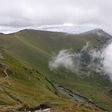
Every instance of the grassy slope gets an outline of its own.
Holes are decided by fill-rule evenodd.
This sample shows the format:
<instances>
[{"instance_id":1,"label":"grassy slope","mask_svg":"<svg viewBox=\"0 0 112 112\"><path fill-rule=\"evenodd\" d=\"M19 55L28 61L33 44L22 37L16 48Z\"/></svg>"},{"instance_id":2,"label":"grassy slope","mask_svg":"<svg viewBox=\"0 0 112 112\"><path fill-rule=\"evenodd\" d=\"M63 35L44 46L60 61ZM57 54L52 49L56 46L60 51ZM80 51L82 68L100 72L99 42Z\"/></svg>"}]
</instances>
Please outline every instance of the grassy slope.
<instances>
[{"instance_id":1,"label":"grassy slope","mask_svg":"<svg viewBox=\"0 0 112 112\"><path fill-rule=\"evenodd\" d=\"M94 74L92 75L95 77L89 78L82 78L78 77L74 74L70 73L61 71L57 73L50 72L48 68L48 62L51 56L52 56L52 52L57 52L62 49L66 49L71 48L75 50L76 51L82 48L88 41L91 42L92 45L97 46L98 46L104 42L100 42L96 39L101 38L94 35L84 35L86 36L80 35L70 35L62 33L45 32L32 30L25 30L14 34L9 35L1 36L3 38L0 38L0 44L3 48L7 50L7 52L14 56L18 59L23 63L28 66L32 66L33 68L37 69L43 73L44 75L48 74L50 79L63 86L72 90L76 92L79 92L80 94L85 96L97 103L98 105L110 110L112 110L112 106L111 108L112 102L112 96L108 94L108 92L111 88L112 89L110 84L106 81Z\"/></svg>"},{"instance_id":2,"label":"grassy slope","mask_svg":"<svg viewBox=\"0 0 112 112\"><path fill-rule=\"evenodd\" d=\"M0 111L4 112L8 112L12 110L15 111L22 107L34 107L39 105L40 104L46 103L51 105L54 111L59 112L74 112L74 110L78 112L100 112L102 111L98 109L88 105L73 103L65 99L59 97L54 94L54 89L50 83L46 80L45 76L41 75L38 71L31 68L27 67L19 62L19 61L15 59L6 53L2 51L0 51L1 55L2 53L3 58L0 58ZM4 71L5 69L5 73Z\"/></svg>"}]
</instances>

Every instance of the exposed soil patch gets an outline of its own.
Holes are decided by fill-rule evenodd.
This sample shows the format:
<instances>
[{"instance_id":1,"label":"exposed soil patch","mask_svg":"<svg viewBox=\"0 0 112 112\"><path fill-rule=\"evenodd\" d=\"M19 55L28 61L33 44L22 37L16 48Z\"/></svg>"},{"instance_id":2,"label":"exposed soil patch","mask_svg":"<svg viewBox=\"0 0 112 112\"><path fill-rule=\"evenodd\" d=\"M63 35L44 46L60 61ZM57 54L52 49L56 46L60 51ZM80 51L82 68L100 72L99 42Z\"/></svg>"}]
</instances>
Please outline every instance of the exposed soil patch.
<instances>
[{"instance_id":1,"label":"exposed soil patch","mask_svg":"<svg viewBox=\"0 0 112 112\"><path fill-rule=\"evenodd\" d=\"M32 112L51 112L51 106L47 104L40 104L39 106L30 108L29 107L25 107L24 109L24 107L19 109L19 111Z\"/></svg>"}]
</instances>

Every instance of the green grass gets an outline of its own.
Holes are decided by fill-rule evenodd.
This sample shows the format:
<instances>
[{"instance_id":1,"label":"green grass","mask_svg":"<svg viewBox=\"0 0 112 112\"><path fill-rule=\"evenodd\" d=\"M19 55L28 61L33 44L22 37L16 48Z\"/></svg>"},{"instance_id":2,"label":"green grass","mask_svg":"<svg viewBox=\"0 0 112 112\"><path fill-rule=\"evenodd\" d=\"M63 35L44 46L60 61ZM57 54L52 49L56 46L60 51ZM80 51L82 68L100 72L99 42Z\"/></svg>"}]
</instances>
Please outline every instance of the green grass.
<instances>
[{"instance_id":1,"label":"green grass","mask_svg":"<svg viewBox=\"0 0 112 112\"><path fill-rule=\"evenodd\" d=\"M112 102L112 97L108 92L109 89L112 89L111 84L106 80L96 74L92 74L93 77L88 77L82 78L78 76L81 74L76 74L68 72L60 71L56 72L56 73L49 71L48 64L53 52L57 53L59 50L66 49L71 49L71 48L75 51L77 51L81 49L86 43L86 42L90 42L92 47L97 47L101 46L105 43L105 39L107 37L99 37L96 35L72 35L63 33L47 32L31 30L24 30L17 33L12 34L8 35L3 35L3 36L0 40L0 45L2 49L4 49L7 54L9 54L19 61L19 62L23 64L22 66L26 66L31 69L31 68L36 69L41 72L44 76L47 76L50 80L54 81L59 85L61 85L72 90L72 91L76 91L80 93L81 95L85 96L90 99L91 99L97 104L102 107L112 111L112 106L111 108ZM13 70L12 71L16 70L18 75L13 75L13 74L10 76L17 80L18 84L18 86L20 86L19 90L15 90L18 88L14 87L12 91L16 91L18 92L14 95L17 96L20 94L19 91L22 91L21 88L22 85L19 85L22 80L23 85L28 85L28 83L33 83L31 84L35 86L34 87L40 88L40 84L35 85L36 79L37 81L36 77L40 78L40 75L36 76L31 76L27 75L22 67L18 68L19 63L18 65L11 65ZM45 96L40 97L39 101L43 101L47 99L46 101L50 98L46 95L46 99L45 97ZM37 104L35 96L32 96L34 104ZM24 96L24 101L28 102L28 96L26 96L26 99ZM42 88L40 89L42 90L46 90L49 94L48 88L47 90ZM24 92L23 90L23 96L28 92L30 91ZM28 81L28 77L32 79L33 77L33 81L29 80ZM9 64L13 62L12 60L7 64ZM44 82L45 86L48 82ZM18 73L22 74L22 76L21 77ZM100 40L104 40L104 41L98 41ZM29 93L31 97L32 94ZM10 57L6 58L9 59L9 58ZM51 96L50 99L52 99ZM3 103L2 100L1 103ZM38 91L37 89L36 92ZM55 98L54 101L56 100Z\"/></svg>"},{"instance_id":2,"label":"green grass","mask_svg":"<svg viewBox=\"0 0 112 112\"><path fill-rule=\"evenodd\" d=\"M69 100L59 97L54 94L55 89L53 87L46 77L39 73L39 71L30 67L26 66L18 61L18 60L14 58L5 52L3 51L1 51L4 58L2 59L0 59L0 66L1 64L0 71L0 111L5 112L13 110L17 111L20 108L25 106L30 107L35 107L41 104L46 103L51 105L53 110L57 112L65 112L69 111L70 112L74 112L74 110L77 110L78 112L82 112L82 110L85 110L93 112L96 111L96 112L100 112L102 111L94 107L86 105L80 107L79 109L80 104L76 105L78 104L69 101ZM6 71L8 75L8 77L7 78L4 72L4 71L5 66L9 66L8 67Z\"/></svg>"}]
</instances>

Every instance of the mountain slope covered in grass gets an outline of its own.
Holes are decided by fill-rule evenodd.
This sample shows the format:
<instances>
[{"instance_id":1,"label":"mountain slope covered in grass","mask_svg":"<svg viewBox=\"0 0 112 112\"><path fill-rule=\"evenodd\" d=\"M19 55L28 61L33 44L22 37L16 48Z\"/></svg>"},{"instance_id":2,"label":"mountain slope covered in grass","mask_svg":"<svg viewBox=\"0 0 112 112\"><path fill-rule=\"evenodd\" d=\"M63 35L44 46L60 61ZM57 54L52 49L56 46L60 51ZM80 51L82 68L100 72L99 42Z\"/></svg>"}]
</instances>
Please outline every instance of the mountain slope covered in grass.
<instances>
[{"instance_id":1,"label":"mountain slope covered in grass","mask_svg":"<svg viewBox=\"0 0 112 112\"><path fill-rule=\"evenodd\" d=\"M92 31L77 35L68 34L64 33L50 32L43 31L29 30L22 30L22 31L15 33L6 35L2 34L0 36L0 49L4 51L8 55L6 59L8 59L5 63L8 63L12 68L13 69L11 73L12 75L8 77L6 77L6 80L7 84L12 83L16 86L11 88L10 88L9 84L7 88L9 89L5 90L3 86L2 91L6 93L4 94L12 93L12 94L8 96L17 96L18 102L24 102L24 104L29 104L27 105L35 106L45 101L45 102L60 103L61 103L59 107L61 108L65 108L65 110L61 110L65 111L67 107L66 108L62 105L68 105L69 100L65 101L63 100L68 99L66 95L60 95L65 99L61 100L60 98L58 99L57 95L54 94L54 88L49 83L49 81L47 81L42 77L48 77L48 78L53 84L57 83L56 84L64 88L66 88L73 92L85 97L99 106L107 110L112 111L112 94L111 96L112 85L110 81L104 77L103 77L94 72L89 76L83 76L79 73L74 73L69 71L63 70L64 69L54 72L55 71L50 71L48 64L52 57L53 53L56 54L61 50L66 49L71 49L76 52L79 52L86 44L88 42L90 43L92 48L97 48L99 49L103 47L111 38L111 36L103 31L102 30L98 30ZM15 62L8 57L10 56L14 57L14 60L17 60L17 66ZM40 97L38 100L38 88L40 88ZM29 93L35 88L37 88L34 93ZM43 79L43 82L39 81L39 76ZM51 91L50 92L48 88L46 88L46 82L49 87ZM4 104L5 104L4 99L0 102ZM38 72L40 73L36 73L36 70L40 71ZM9 102L11 102L12 99L9 99ZM71 103L71 105L76 105L73 103ZM75 106L72 111L74 112L74 111ZM19 64L18 63L23 63L21 64L23 65ZM17 85L15 84L17 81ZM30 99L31 97L31 101L30 103ZM13 102L12 100L12 104L14 104ZM3 74L0 75L4 75L4 72ZM0 60L3 61L3 59ZM43 74L43 76L40 75ZM9 78L12 77L11 79Z\"/></svg>"},{"instance_id":2,"label":"mountain slope covered in grass","mask_svg":"<svg viewBox=\"0 0 112 112\"><path fill-rule=\"evenodd\" d=\"M17 112L21 111L21 112L25 111L25 109L35 108L38 106L43 104L44 105L50 106L53 112L74 112L74 110L80 112L85 111L102 112L101 110L93 106L89 105L85 104L87 105L82 104L74 103L64 98L62 98L56 95L55 93L56 89L52 86L52 82L51 84L50 81L37 70L24 65L14 58L5 52L4 51L0 51L1 56L0 59L0 111L3 112L7 112L12 111Z\"/></svg>"}]
</instances>

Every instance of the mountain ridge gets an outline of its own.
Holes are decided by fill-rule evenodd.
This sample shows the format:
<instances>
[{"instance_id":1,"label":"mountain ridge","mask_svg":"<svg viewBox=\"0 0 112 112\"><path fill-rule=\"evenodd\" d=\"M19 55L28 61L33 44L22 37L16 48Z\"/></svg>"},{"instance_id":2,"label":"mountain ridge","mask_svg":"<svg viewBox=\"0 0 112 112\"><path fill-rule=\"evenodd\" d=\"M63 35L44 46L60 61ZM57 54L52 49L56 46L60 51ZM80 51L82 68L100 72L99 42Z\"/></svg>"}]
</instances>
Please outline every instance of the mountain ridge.
<instances>
[{"instance_id":1,"label":"mountain ridge","mask_svg":"<svg viewBox=\"0 0 112 112\"><path fill-rule=\"evenodd\" d=\"M95 48L95 47L99 48L104 46L103 45L107 43L111 37L110 35L109 39L107 35L107 37L102 36L100 37L97 35L81 35L77 35L62 33L45 31L29 30L25 30L15 33L7 35L6 34L6 38L0 38L0 47L2 52L2 50L17 60L25 66L38 70L40 72L51 81L55 82L57 84L69 89L70 90L75 93L76 92L80 93L80 95L84 96L91 100L96 104L101 107L110 111L112 110L111 105L112 104L110 91L112 90L111 85L108 81L108 80L103 79L102 76L99 75L93 72L90 76L86 77L88 76L83 77L81 74L77 73L73 73L69 72L64 69L60 69L59 71L55 72L50 71L48 65L50 59L51 59L53 52L56 54L61 50L66 49L73 49L73 51L78 52L85 46L87 42L90 42L91 48ZM17 74L18 78L24 79L24 76L21 77ZM61 96L65 98L67 97L65 94L65 96ZM12 63L13 65L13 61L9 63L11 64ZM105 38L102 40L100 38ZM15 65L15 67L18 66L19 65ZM45 88L43 91L46 90ZM45 101L47 98L46 96ZM9 57L8 60L10 60ZM19 67L22 68L22 66ZM13 37L15 38L10 38Z\"/></svg>"},{"instance_id":2,"label":"mountain ridge","mask_svg":"<svg viewBox=\"0 0 112 112\"><path fill-rule=\"evenodd\" d=\"M3 33L0 33L2 35L8 35L18 33L20 32L33 31L45 32L49 32L53 33L51 32L58 33L63 33L71 35L69 34L74 35L76 35L90 33L94 33L98 32L102 33L100 32L105 33L109 35L111 35L105 31L104 30L100 28L96 28L91 30L85 31L81 33L80 32L78 33L71 33L65 32L59 31L61 32L47 30L34 29L30 28L24 28L26 29L22 29L16 32L7 34Z\"/></svg>"}]
</instances>

